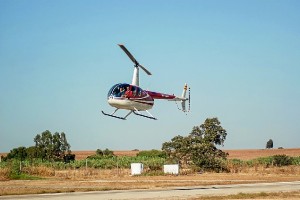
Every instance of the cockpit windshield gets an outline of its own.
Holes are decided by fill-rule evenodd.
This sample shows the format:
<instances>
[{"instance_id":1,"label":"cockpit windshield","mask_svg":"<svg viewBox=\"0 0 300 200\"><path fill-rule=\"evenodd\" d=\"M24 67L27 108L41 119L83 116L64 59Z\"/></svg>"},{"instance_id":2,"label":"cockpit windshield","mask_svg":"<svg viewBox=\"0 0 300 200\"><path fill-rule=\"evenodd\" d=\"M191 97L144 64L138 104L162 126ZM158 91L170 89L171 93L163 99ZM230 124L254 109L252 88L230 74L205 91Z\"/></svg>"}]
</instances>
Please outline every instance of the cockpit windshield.
<instances>
[{"instance_id":1,"label":"cockpit windshield","mask_svg":"<svg viewBox=\"0 0 300 200\"><path fill-rule=\"evenodd\" d=\"M124 83L120 83L115 85L109 90L108 95L108 99L110 96L117 97L142 97L146 96L146 94L142 89L137 86L135 86L128 84Z\"/></svg>"}]
</instances>

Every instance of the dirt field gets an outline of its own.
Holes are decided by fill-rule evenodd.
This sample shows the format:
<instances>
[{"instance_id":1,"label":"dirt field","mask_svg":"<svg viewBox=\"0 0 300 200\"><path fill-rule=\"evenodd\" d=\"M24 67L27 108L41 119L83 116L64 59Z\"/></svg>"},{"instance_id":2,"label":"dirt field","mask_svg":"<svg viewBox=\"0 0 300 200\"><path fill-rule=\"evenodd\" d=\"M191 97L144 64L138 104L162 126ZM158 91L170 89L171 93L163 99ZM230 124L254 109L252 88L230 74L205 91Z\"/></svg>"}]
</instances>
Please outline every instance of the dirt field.
<instances>
[{"instance_id":1,"label":"dirt field","mask_svg":"<svg viewBox=\"0 0 300 200\"><path fill-rule=\"evenodd\" d=\"M288 149L259 149L233 150L223 150L230 154L229 155L228 158L231 159L235 158L243 160L249 160L260 157L266 157L276 155L280 155L284 154L288 156L295 157L296 157L300 156L300 148L290 148Z\"/></svg>"},{"instance_id":2,"label":"dirt field","mask_svg":"<svg viewBox=\"0 0 300 200\"><path fill-rule=\"evenodd\" d=\"M283 154L287 155L288 156L296 157L300 156L300 148L291 148L287 149L252 149L232 150L223 150L228 153L229 153L228 159L232 159L234 158L244 160L249 160L260 157L266 157L274 155ZM80 160L84 159L89 156L95 154L96 151L88 150L86 151L72 151L76 156L76 160ZM140 151L128 150L118 150L114 151L114 154L118 156L136 156L136 154ZM6 156L7 153L0 153L0 155Z\"/></svg>"},{"instance_id":3,"label":"dirt field","mask_svg":"<svg viewBox=\"0 0 300 200\"><path fill-rule=\"evenodd\" d=\"M280 154L284 154L288 156L296 157L300 156L300 148L290 148L288 149L254 149L234 150L223 150L228 153L229 153L228 159L232 159L234 158L244 160L249 160L260 157L266 157ZM84 159L88 156L95 154L95 151L73 151L73 152L76 156L76 160L80 160ZM136 154L140 151L129 151L123 150L125 151L114 151L114 154L118 156L136 156Z\"/></svg>"}]
</instances>

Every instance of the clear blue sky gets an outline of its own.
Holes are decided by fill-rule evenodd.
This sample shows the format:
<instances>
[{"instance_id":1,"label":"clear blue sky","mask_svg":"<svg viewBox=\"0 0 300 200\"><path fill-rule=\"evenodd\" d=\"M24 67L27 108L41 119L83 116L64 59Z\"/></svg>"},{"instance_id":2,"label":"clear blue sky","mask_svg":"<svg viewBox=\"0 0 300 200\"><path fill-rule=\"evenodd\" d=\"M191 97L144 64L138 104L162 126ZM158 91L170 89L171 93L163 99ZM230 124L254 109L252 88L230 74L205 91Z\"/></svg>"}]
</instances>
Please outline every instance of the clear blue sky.
<instances>
[{"instance_id":1,"label":"clear blue sky","mask_svg":"<svg viewBox=\"0 0 300 200\"><path fill-rule=\"evenodd\" d=\"M217 117L228 134L223 149L264 148L268 139L273 139L275 148L281 146L285 148L299 147L300 135L300 47L300 0L202 1L121 0L101 1L65 0L37 1L0 0L0 152L6 152L15 147L34 145L33 139L37 134L47 130L53 132L65 132L72 150L92 150L109 148L113 150L160 149L162 144L177 135L187 135L194 126L202 124L206 118ZM160 120L154 121L132 115L125 121L102 116L101 111L112 112L113 108L108 105L106 99L107 92L113 84L120 82L132 82L133 63L116 44L124 43L138 61L154 74L150 77L141 72L140 81L142 88L160 92L181 94L183 85L186 81L191 87L192 112L186 115L178 111L175 102L156 101L154 107L150 112ZM122 110L118 115L126 115Z\"/></svg>"}]
</instances>

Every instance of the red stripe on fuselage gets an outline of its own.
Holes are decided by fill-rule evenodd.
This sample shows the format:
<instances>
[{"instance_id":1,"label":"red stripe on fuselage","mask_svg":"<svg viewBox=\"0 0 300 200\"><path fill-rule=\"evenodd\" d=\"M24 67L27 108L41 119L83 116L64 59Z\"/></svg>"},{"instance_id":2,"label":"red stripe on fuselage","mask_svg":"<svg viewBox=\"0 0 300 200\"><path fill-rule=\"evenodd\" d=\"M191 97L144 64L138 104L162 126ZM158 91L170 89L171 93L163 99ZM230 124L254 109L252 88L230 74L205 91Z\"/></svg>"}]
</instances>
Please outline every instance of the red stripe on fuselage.
<instances>
[{"instance_id":1,"label":"red stripe on fuselage","mask_svg":"<svg viewBox=\"0 0 300 200\"><path fill-rule=\"evenodd\" d=\"M161 93L149 91L144 91L147 92L149 96L150 96L154 99L174 99L175 97L176 96L172 95Z\"/></svg>"},{"instance_id":2,"label":"red stripe on fuselage","mask_svg":"<svg viewBox=\"0 0 300 200\"><path fill-rule=\"evenodd\" d=\"M143 104L152 105L153 107L154 103L152 100L152 102L138 101L140 100L129 99L129 100L139 103Z\"/></svg>"}]
</instances>

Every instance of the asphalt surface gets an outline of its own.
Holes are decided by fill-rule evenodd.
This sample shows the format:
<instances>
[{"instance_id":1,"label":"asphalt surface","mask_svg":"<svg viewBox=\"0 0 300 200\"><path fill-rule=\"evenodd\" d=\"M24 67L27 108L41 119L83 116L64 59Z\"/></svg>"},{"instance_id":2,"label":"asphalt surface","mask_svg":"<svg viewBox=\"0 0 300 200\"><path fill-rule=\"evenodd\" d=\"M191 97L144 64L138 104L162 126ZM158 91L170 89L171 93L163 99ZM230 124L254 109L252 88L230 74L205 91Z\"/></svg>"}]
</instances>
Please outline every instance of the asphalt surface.
<instances>
[{"instance_id":1,"label":"asphalt surface","mask_svg":"<svg viewBox=\"0 0 300 200\"><path fill-rule=\"evenodd\" d=\"M55 200L93 200L110 199L114 200L119 199L184 199L195 197L208 196L213 196L228 195L242 193L249 193L272 192L282 192L295 191L300 190L300 181L293 182L285 182L267 183L245 184L223 185L217 185L198 187L181 187L171 188L152 190L116 190L110 191L88 192L61 193L53 194L26 195L14 196L4 196L0 197L0 199L14 199L27 200L25 199L42 200L48 199Z\"/></svg>"}]
</instances>

